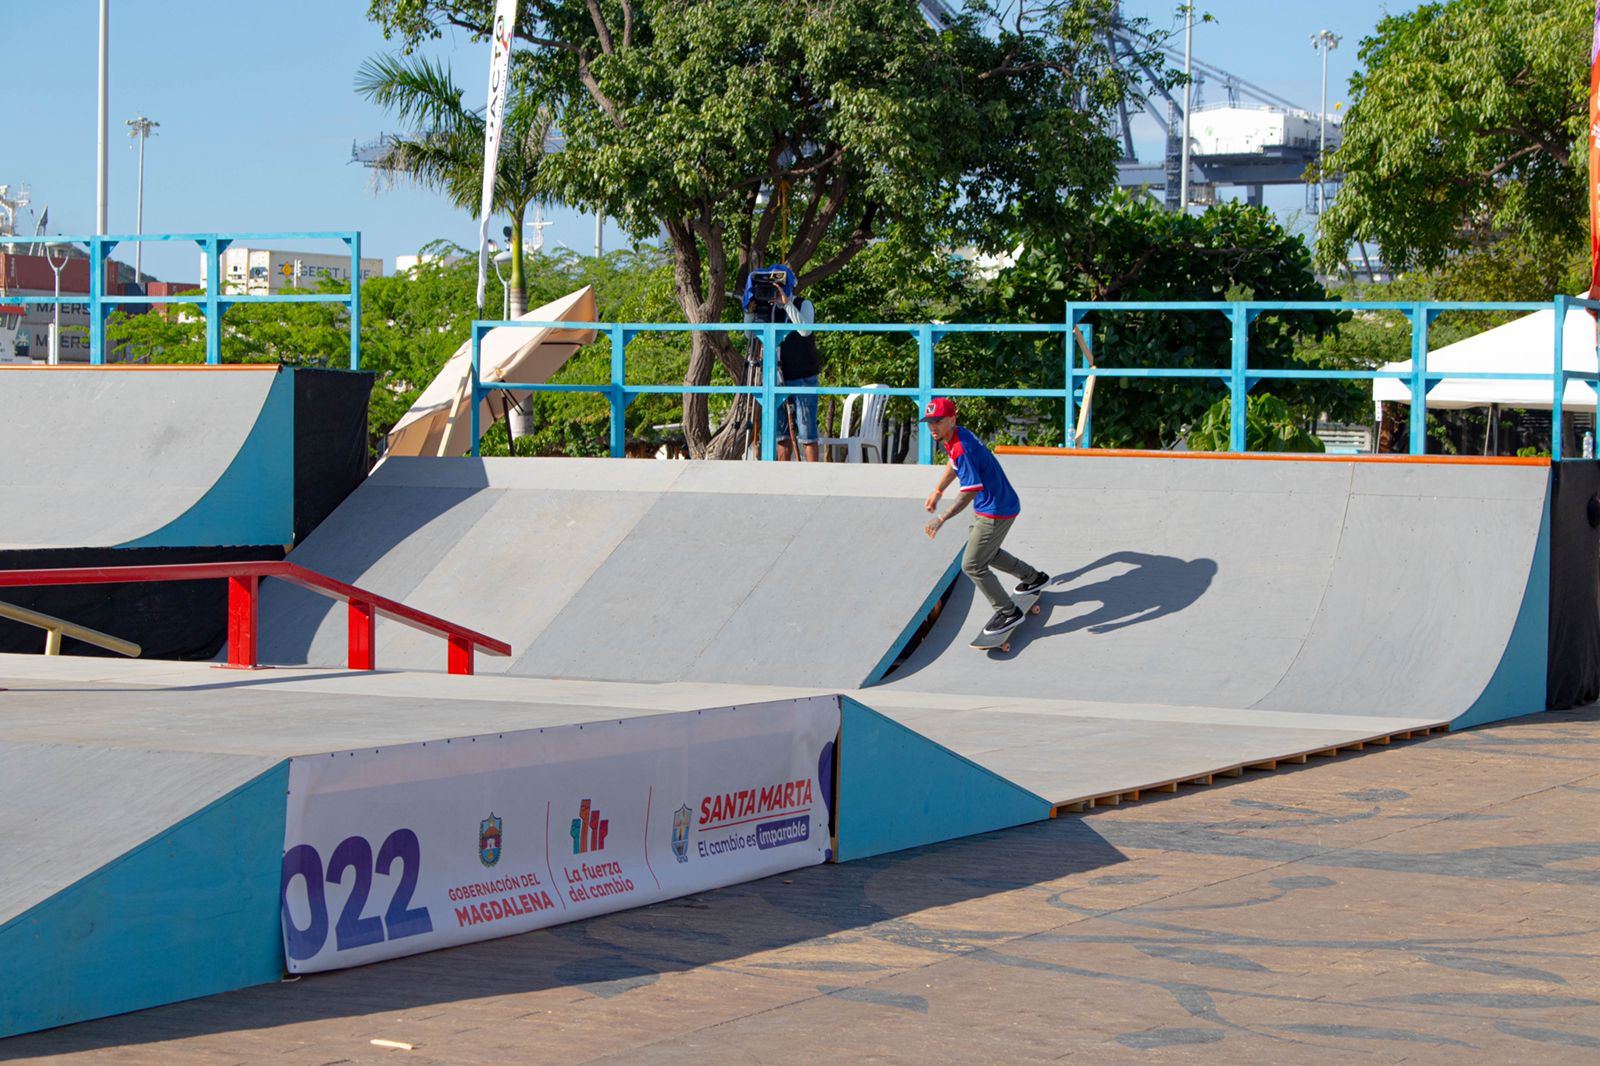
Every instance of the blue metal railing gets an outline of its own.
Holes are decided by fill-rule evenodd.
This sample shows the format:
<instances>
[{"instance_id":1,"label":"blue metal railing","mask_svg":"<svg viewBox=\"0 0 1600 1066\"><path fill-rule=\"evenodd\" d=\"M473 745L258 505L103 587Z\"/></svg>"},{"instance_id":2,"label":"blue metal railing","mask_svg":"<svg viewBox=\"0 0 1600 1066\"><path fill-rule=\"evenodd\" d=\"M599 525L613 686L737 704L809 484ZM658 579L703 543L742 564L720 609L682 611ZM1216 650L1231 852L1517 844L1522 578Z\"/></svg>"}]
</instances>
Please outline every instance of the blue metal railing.
<instances>
[{"instance_id":1,"label":"blue metal railing","mask_svg":"<svg viewBox=\"0 0 1600 1066\"><path fill-rule=\"evenodd\" d=\"M206 324L206 363L221 363L221 328L223 315L231 305L247 303L337 303L346 305L350 316L350 369L360 369L360 329L361 237L359 231L335 232L202 233L76 236L0 237L0 245L80 245L88 250L90 270L89 315L90 364L99 365L106 361L105 325L110 308L126 305L189 304L203 307ZM342 240L350 249L350 291L346 293L310 293L267 295L226 295L221 292L220 254L236 241L309 240ZM124 242L194 241L206 255L207 279L206 290L198 295L106 295L106 259L117 246ZM5 300L19 304L53 305L85 303L85 294L73 293L57 296L7 295Z\"/></svg>"},{"instance_id":2,"label":"blue metal railing","mask_svg":"<svg viewBox=\"0 0 1600 1066\"><path fill-rule=\"evenodd\" d=\"M1075 424L1083 387L1092 378L1182 378L1219 380L1227 385L1231 399L1230 452L1246 451L1246 394L1261 380L1403 380L1410 386L1410 454L1426 454L1426 395L1443 380L1532 380L1552 383L1552 459L1561 460L1565 384L1576 379L1600 393L1600 374L1566 369L1563 330L1570 309L1600 310L1600 301L1562 295L1546 302L1218 301L1132 301L1067 304L1061 324L813 324L815 332L906 333L915 338L919 350L916 387L793 387L776 385L773 355L781 338L796 329L791 324L633 324L474 320L471 329L472 455L478 454L480 400L493 390L592 393L607 396L610 406L610 453L617 458L625 453L625 409L637 396L661 394L751 394L761 397L761 459L773 460L777 394L846 395L865 392L914 398L920 410L935 394L955 397L1046 398L1065 402L1064 440L1088 445L1089 428L1079 443ZM1409 370L1258 369L1249 367L1249 328L1263 313L1389 310L1403 315L1411 326L1411 366ZM1210 368L1105 367L1079 362L1079 350L1092 360L1094 334L1085 321L1089 314L1133 312L1223 313L1231 325L1228 366ZM1428 329L1439 314L1450 311L1555 311L1552 372L1503 373L1434 371L1428 367ZM626 348L641 333L743 332L752 328L762 339L762 385L627 385ZM503 326L593 331L610 338L610 381L606 384L527 384L481 381L481 341L487 330ZM1064 387L1013 389L935 388L934 349L941 337L964 333L1011 334L1058 334L1063 339ZM918 463L932 459L931 439L924 427L919 432Z\"/></svg>"}]
</instances>

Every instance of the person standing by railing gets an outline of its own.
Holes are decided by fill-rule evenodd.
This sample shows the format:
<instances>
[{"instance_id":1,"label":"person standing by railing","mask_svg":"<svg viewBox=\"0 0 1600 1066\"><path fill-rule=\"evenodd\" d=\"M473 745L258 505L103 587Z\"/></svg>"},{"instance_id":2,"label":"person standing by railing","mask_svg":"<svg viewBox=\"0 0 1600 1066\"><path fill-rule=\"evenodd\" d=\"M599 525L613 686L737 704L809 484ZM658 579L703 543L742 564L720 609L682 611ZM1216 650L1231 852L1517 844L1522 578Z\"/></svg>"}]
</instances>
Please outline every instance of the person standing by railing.
<instances>
[{"instance_id":1,"label":"person standing by railing","mask_svg":"<svg viewBox=\"0 0 1600 1066\"><path fill-rule=\"evenodd\" d=\"M746 325L779 322L779 314L797 329L779 342L777 355L778 383L802 387L817 387L820 368L820 358L811 326L814 321L814 308L810 301L795 295L796 275L787 265L776 264L747 275L743 296ZM808 462L819 461L818 430L818 396L814 394L779 395L775 435L777 459L786 462L791 456L791 422ZM756 330L747 330L745 336L758 345L762 336Z\"/></svg>"},{"instance_id":2,"label":"person standing by railing","mask_svg":"<svg viewBox=\"0 0 1600 1066\"><path fill-rule=\"evenodd\" d=\"M933 539L945 523L975 502L975 514L961 568L996 611L984 628L984 634L1002 634L1022 622L1024 615L992 570L997 569L1020 579L1013 591L1017 596L1038 591L1050 580L1047 574L1004 551L1002 545L1020 510L1020 500L994 455L968 430L958 425L956 405L947 397L936 397L926 405L923 420L935 440L943 445L949 459L937 485L924 504L927 512L936 512L942 495L951 483L959 479L960 497L943 513L927 521L925 535Z\"/></svg>"}]
</instances>

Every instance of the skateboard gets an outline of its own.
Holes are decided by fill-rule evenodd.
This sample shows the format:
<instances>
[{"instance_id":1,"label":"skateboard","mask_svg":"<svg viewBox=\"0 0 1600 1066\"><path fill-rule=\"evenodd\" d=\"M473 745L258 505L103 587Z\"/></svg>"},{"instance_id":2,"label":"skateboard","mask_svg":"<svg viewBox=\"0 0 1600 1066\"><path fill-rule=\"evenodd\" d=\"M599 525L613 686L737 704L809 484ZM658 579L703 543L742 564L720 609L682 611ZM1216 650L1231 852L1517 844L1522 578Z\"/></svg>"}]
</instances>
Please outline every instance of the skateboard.
<instances>
[{"instance_id":1,"label":"skateboard","mask_svg":"<svg viewBox=\"0 0 1600 1066\"><path fill-rule=\"evenodd\" d=\"M971 643L972 648L987 651L999 650L1003 652L1009 652L1011 647L1011 634L1031 616L1039 614L1041 609L1038 604L1043 588L1030 593L1013 596L1013 601L1022 612L1021 617L1007 629L996 633L988 633L980 630Z\"/></svg>"}]
</instances>

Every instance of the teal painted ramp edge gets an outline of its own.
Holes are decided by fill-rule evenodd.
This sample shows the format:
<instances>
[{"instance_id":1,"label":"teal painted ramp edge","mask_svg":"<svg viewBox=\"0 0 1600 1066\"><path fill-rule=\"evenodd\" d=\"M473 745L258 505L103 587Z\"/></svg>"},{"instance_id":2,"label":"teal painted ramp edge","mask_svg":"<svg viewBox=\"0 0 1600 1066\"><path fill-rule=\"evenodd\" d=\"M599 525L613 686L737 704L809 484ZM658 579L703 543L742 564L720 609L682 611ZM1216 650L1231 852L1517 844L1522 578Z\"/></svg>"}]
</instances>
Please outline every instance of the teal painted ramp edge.
<instances>
[{"instance_id":1,"label":"teal painted ramp edge","mask_svg":"<svg viewBox=\"0 0 1600 1066\"><path fill-rule=\"evenodd\" d=\"M1549 639L1550 581L1551 493L1547 483L1543 514L1523 599L1500 662L1484 690L1469 709L1450 723L1451 729L1455 730L1543 712L1547 706Z\"/></svg>"},{"instance_id":2,"label":"teal painted ramp edge","mask_svg":"<svg viewBox=\"0 0 1600 1066\"><path fill-rule=\"evenodd\" d=\"M284 972L279 896L288 771L284 761L0 927L0 1038L278 980Z\"/></svg>"},{"instance_id":3,"label":"teal painted ramp edge","mask_svg":"<svg viewBox=\"0 0 1600 1066\"><path fill-rule=\"evenodd\" d=\"M1051 803L849 697L841 697L841 717L837 853L839 861L848 861L1047 819L1052 811Z\"/></svg>"},{"instance_id":4,"label":"teal painted ramp edge","mask_svg":"<svg viewBox=\"0 0 1600 1066\"><path fill-rule=\"evenodd\" d=\"M121 544L120 548L286 545L294 541L294 408L293 369L279 368L251 430L222 475L187 511L143 537Z\"/></svg>"},{"instance_id":5,"label":"teal painted ramp edge","mask_svg":"<svg viewBox=\"0 0 1600 1066\"><path fill-rule=\"evenodd\" d=\"M886 653L859 686L866 689L880 682L894 665L899 655L931 612L935 605L953 583L960 570L965 550L963 546L940 579Z\"/></svg>"}]
</instances>

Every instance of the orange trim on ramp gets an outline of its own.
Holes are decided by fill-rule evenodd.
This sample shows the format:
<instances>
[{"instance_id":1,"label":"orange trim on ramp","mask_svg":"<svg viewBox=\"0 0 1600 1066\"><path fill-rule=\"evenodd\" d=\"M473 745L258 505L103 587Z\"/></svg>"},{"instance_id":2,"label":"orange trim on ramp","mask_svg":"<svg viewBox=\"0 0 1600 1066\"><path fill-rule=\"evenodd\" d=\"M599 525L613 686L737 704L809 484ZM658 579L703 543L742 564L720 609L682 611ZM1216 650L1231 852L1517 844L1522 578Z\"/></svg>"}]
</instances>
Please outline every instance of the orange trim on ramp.
<instances>
[{"instance_id":1,"label":"orange trim on ramp","mask_svg":"<svg viewBox=\"0 0 1600 1066\"><path fill-rule=\"evenodd\" d=\"M271 363L193 364L155 364L110 363L106 364L8 365L0 364L0 371L91 371L95 372L112 371L181 371L204 372L227 371L277 371L283 368L281 364Z\"/></svg>"},{"instance_id":2,"label":"orange trim on ramp","mask_svg":"<svg viewBox=\"0 0 1600 1066\"><path fill-rule=\"evenodd\" d=\"M1249 461L1304 462L1350 462L1375 463L1519 466L1549 466L1551 461L1548 457L1453 456L1435 455L1420 456L1389 454L1367 455L1335 455L1313 454L1175 452L1129 449L1075 449L1033 446L1001 445L992 450L997 454L1090 457L1123 457Z\"/></svg>"}]
</instances>

